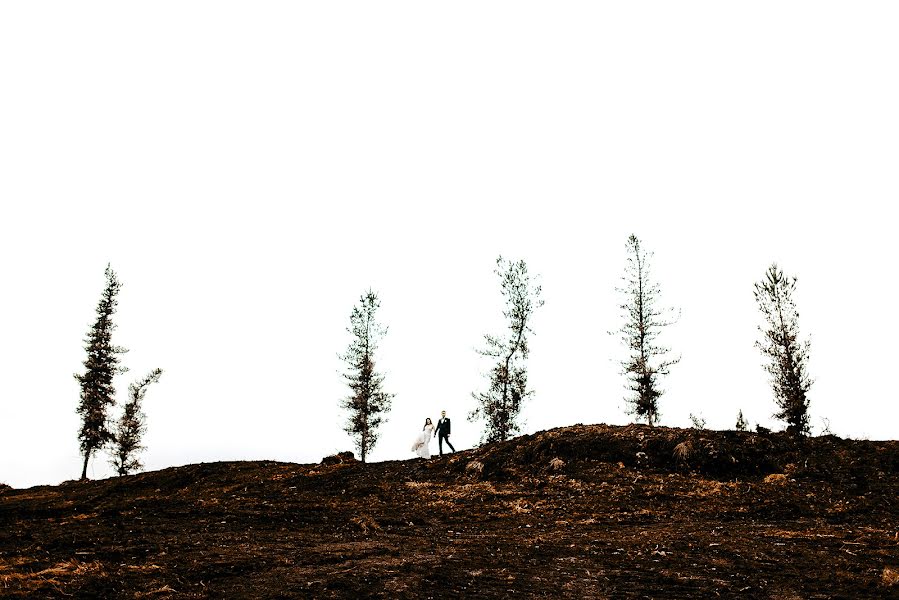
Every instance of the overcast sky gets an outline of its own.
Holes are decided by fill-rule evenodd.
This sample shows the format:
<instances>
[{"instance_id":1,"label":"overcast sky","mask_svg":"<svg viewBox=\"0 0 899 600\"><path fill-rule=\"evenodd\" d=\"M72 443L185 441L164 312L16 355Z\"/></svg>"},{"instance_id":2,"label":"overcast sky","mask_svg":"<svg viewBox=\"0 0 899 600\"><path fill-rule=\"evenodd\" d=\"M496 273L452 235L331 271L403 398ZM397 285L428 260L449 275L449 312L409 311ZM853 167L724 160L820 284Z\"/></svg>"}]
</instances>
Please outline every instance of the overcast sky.
<instances>
[{"instance_id":1,"label":"overcast sky","mask_svg":"<svg viewBox=\"0 0 899 600\"><path fill-rule=\"evenodd\" d=\"M607 333L622 325L615 289L625 268L625 239L634 232L655 255L652 263L664 303L683 315L660 339L680 354L660 402L662 425L690 426L689 413L704 416L710 428L732 428L741 409L749 422L781 429L756 341L759 315L751 290L773 261L797 278L801 333L811 338L811 424L845 437L899 438L895 369L897 340L894 209L899 189L899 7L893 2L357 2L8 2L0 5L0 309L0 481L18 487L72 480L80 474L76 379L108 262L122 281L114 342L130 349L116 387L122 404L130 382L158 366L165 374L147 393L146 469L215 460L258 459L309 462L352 447L338 402L348 392L339 373L351 308L369 287L381 296L380 320L390 328L377 357L395 401L371 460L405 459L424 418L448 410L457 450L478 444L482 425L465 421L489 365L475 353L484 335L503 325L495 257L523 258L543 285L545 304L535 315L528 368L535 395L523 412L525 432L578 423L626 424L620 341ZM91 478L112 473L102 454L91 462Z\"/></svg>"}]
</instances>

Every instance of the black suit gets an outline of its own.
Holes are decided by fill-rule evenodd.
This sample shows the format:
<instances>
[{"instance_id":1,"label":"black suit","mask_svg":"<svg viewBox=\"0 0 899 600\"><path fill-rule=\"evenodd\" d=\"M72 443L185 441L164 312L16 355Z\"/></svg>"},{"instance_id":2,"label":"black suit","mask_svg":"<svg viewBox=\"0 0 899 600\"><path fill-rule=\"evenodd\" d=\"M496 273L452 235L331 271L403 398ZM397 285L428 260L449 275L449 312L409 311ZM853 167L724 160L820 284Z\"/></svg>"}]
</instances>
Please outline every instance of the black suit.
<instances>
[{"instance_id":1,"label":"black suit","mask_svg":"<svg viewBox=\"0 0 899 600\"><path fill-rule=\"evenodd\" d=\"M438 437L438 443L440 455L444 454L443 453L442 447L444 440L452 452L456 452L448 438L451 432L451 422L449 418L445 417L438 420L435 433Z\"/></svg>"}]
</instances>

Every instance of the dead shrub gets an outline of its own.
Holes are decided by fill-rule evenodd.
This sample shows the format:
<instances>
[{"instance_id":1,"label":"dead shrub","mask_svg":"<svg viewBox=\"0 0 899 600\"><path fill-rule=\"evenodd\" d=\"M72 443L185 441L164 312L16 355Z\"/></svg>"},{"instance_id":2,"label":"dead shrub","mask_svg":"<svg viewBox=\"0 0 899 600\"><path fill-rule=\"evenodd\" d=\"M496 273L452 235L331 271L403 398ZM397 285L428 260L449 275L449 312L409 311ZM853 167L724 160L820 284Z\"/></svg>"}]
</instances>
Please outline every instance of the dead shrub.
<instances>
[{"instance_id":1,"label":"dead shrub","mask_svg":"<svg viewBox=\"0 0 899 600\"><path fill-rule=\"evenodd\" d=\"M787 476L782 473L774 473L768 475L763 479L764 483L773 484L777 484L784 485L787 481Z\"/></svg>"},{"instance_id":2,"label":"dead shrub","mask_svg":"<svg viewBox=\"0 0 899 600\"><path fill-rule=\"evenodd\" d=\"M474 475L478 475L483 472L484 466L480 461L471 461L467 463L465 469L466 473Z\"/></svg>"},{"instance_id":3,"label":"dead shrub","mask_svg":"<svg viewBox=\"0 0 899 600\"><path fill-rule=\"evenodd\" d=\"M555 471L559 471L563 469L566 465L565 461L557 457L549 461L549 466L551 470Z\"/></svg>"},{"instance_id":4,"label":"dead shrub","mask_svg":"<svg viewBox=\"0 0 899 600\"><path fill-rule=\"evenodd\" d=\"M881 583L885 586L890 587L899 584L899 569L888 567L884 567L882 574Z\"/></svg>"}]
</instances>

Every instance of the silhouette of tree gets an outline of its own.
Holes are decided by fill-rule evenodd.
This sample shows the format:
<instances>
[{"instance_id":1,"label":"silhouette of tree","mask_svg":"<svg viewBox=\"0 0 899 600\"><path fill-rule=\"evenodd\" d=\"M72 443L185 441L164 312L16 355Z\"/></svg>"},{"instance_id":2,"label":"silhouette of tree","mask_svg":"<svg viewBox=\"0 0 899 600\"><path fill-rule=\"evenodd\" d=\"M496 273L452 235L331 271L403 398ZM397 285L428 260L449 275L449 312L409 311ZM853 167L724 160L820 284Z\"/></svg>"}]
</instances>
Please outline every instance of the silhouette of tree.
<instances>
[{"instance_id":1,"label":"silhouette of tree","mask_svg":"<svg viewBox=\"0 0 899 600\"><path fill-rule=\"evenodd\" d=\"M626 322L616 333L631 353L622 363L622 373L628 377L628 389L633 393L625 398L630 406L630 413L645 419L650 426L657 424L659 418L658 399L664 393L659 384L659 376L668 375L670 367L679 362L680 358L668 358L671 349L656 344L656 340L661 331L674 322L670 309L662 310L656 306L661 292L659 286L652 281L649 261L652 255L643 249L639 240L635 235L630 235L626 245L628 255L625 274L622 278L625 286L616 290L626 298L620 307Z\"/></svg>"},{"instance_id":2,"label":"silhouette of tree","mask_svg":"<svg viewBox=\"0 0 899 600\"><path fill-rule=\"evenodd\" d=\"M485 422L485 429L482 440L486 442L503 441L519 431L518 417L523 401L532 395L533 391L527 391L527 373L524 363L530 353L526 335L533 332L528 325L535 310L545 303L541 298L541 286L531 284L525 261L507 261L501 256L497 259L495 272L501 279L501 292L507 308L502 312L508 323L506 334L498 336L485 335L485 348L478 353L496 360L496 364L489 373L489 385L486 392L473 392L472 395L479 405L468 415L471 422L482 418Z\"/></svg>"},{"instance_id":3,"label":"silhouette of tree","mask_svg":"<svg viewBox=\"0 0 899 600\"><path fill-rule=\"evenodd\" d=\"M123 412L118 421L113 436L114 446L111 463L119 476L126 475L143 467L137 455L146 447L141 445L141 439L146 430L145 415L141 409L141 405L150 384L158 382L163 370L156 368L141 380L133 382L129 387L129 400L124 407Z\"/></svg>"},{"instance_id":4,"label":"silhouette of tree","mask_svg":"<svg viewBox=\"0 0 899 600\"><path fill-rule=\"evenodd\" d=\"M385 419L383 415L390 411L393 395L383 391L384 376L376 371L374 355L380 340L388 331L376 321L376 312L380 305L377 295L370 290L361 296L359 305L353 307L350 318L350 327L346 330L354 336L345 354L339 356L347 364L348 369L344 376L351 390L351 394L342 401L342 407L350 411L349 417L344 430L353 437L363 463L378 439L378 428Z\"/></svg>"},{"instance_id":5,"label":"silhouette of tree","mask_svg":"<svg viewBox=\"0 0 899 600\"><path fill-rule=\"evenodd\" d=\"M748 424L744 418L742 411L743 410L739 410L737 420L734 428L738 431L748 431Z\"/></svg>"},{"instance_id":6,"label":"silhouette of tree","mask_svg":"<svg viewBox=\"0 0 899 600\"><path fill-rule=\"evenodd\" d=\"M85 340L87 357L83 364L86 372L74 375L81 385L81 396L79 405L76 411L83 421L79 434L80 449L84 458L81 479L87 479L87 467L91 455L113 439L113 435L109 428L108 417L108 407L115 405L113 379L116 374L127 372L126 368L120 365L119 355L128 351L124 348L112 345L111 338L115 326L112 319L117 303L116 297L121 287L114 271L107 265L105 272L106 283L96 310L97 317Z\"/></svg>"},{"instance_id":7,"label":"silhouette of tree","mask_svg":"<svg viewBox=\"0 0 899 600\"><path fill-rule=\"evenodd\" d=\"M692 424L693 428L700 430L706 430L707 421L701 414L697 416L690 412L689 417Z\"/></svg>"},{"instance_id":8,"label":"silhouette of tree","mask_svg":"<svg viewBox=\"0 0 899 600\"><path fill-rule=\"evenodd\" d=\"M776 263L769 267L763 280L754 284L754 296L766 323L758 327L763 337L755 344L767 361L765 368L769 375L778 409L774 416L788 424L787 431L795 435L805 435L809 432L808 399L807 394L813 381L808 376L809 341L799 342L798 313L792 295L796 288L797 277L786 277Z\"/></svg>"}]
</instances>

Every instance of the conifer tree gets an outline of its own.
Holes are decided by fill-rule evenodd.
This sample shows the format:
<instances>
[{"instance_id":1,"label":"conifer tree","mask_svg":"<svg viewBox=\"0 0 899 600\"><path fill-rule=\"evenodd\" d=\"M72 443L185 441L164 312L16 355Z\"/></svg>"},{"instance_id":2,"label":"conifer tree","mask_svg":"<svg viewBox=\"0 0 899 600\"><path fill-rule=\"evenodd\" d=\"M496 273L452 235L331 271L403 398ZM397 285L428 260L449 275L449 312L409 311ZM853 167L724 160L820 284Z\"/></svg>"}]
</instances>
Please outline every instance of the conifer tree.
<instances>
[{"instance_id":1,"label":"conifer tree","mask_svg":"<svg viewBox=\"0 0 899 600\"><path fill-rule=\"evenodd\" d=\"M129 387L129 398L117 423L113 436L114 446L111 461L112 465L120 476L126 475L143 467L137 455L145 448L141 443L142 437L146 430L145 415L142 410L141 405L149 385L159 380L163 370L156 368L141 380L133 382Z\"/></svg>"},{"instance_id":2,"label":"conifer tree","mask_svg":"<svg viewBox=\"0 0 899 600\"><path fill-rule=\"evenodd\" d=\"M486 392L472 392L478 406L468 415L471 421L482 419L485 423L483 442L505 441L519 431L518 417L524 401L534 393L527 389L527 371L525 365L529 352L527 335L532 332L530 322L536 309L543 305L541 285L531 283L525 260L507 261L501 255L496 262L496 272L501 282L501 291L506 307L503 314L507 321L506 333L498 336L485 335L485 348L477 352L496 361L488 376L488 386Z\"/></svg>"},{"instance_id":3,"label":"conifer tree","mask_svg":"<svg viewBox=\"0 0 899 600\"><path fill-rule=\"evenodd\" d=\"M87 478L87 467L91 455L113 439L108 420L108 408L115 404L113 380L114 376L128 370L120 364L119 355L128 351L123 348L112 344L112 333L116 327L112 320L117 304L117 294L122 286L109 264L105 271L106 283L96 310L97 317L85 340L87 357L83 363L86 372L74 375L81 385L80 402L76 411L83 421L78 435L83 461L82 480Z\"/></svg>"},{"instance_id":4,"label":"conifer tree","mask_svg":"<svg viewBox=\"0 0 899 600\"><path fill-rule=\"evenodd\" d=\"M391 407L393 395L383 391L384 376L375 369L375 354L380 340L387 333L387 328L380 325L376 318L376 312L380 305L377 294L370 290L360 297L359 305L353 307L350 318L350 326L347 330L353 337L345 354L339 356L347 365L348 369L344 376L352 393L342 401L342 407L350 412L345 431L353 437L363 463L378 440L378 429Z\"/></svg>"},{"instance_id":5,"label":"conifer tree","mask_svg":"<svg viewBox=\"0 0 899 600\"><path fill-rule=\"evenodd\" d=\"M742 410L739 410L737 420L734 428L738 431L748 431L748 424L745 420L743 415Z\"/></svg>"},{"instance_id":6,"label":"conifer tree","mask_svg":"<svg viewBox=\"0 0 899 600\"><path fill-rule=\"evenodd\" d=\"M629 350L629 356L621 362L623 373L628 379L628 388L632 394L624 398L630 406L630 413L645 419L650 426L657 424L659 417L658 399L663 394L658 377L669 374L669 368L679 362L680 358L670 358L670 349L655 343L662 329L674 323L670 309L663 310L657 306L661 288L651 279L650 260L652 254L643 249L639 240L634 234L627 239L627 263L623 279L624 287L617 290L624 296L624 303L620 306L625 320L624 325L615 334L619 334L623 343Z\"/></svg>"},{"instance_id":7,"label":"conifer tree","mask_svg":"<svg viewBox=\"0 0 899 600\"><path fill-rule=\"evenodd\" d=\"M754 284L754 296L766 323L758 327L762 338L755 343L766 360L765 369L769 375L778 409L774 416L787 423L787 431L795 435L805 435L809 432L808 391L813 383L808 374L809 342L799 340L798 313L793 297L798 278L786 276L776 263L769 267L763 280Z\"/></svg>"}]
</instances>

